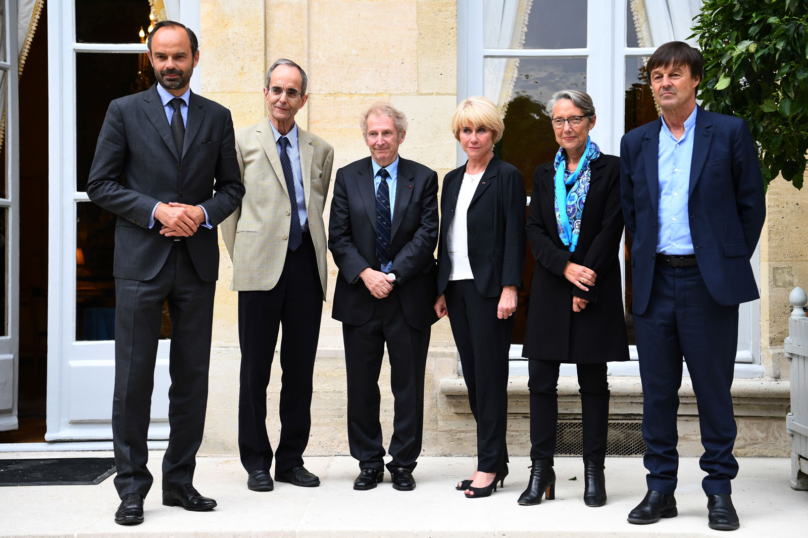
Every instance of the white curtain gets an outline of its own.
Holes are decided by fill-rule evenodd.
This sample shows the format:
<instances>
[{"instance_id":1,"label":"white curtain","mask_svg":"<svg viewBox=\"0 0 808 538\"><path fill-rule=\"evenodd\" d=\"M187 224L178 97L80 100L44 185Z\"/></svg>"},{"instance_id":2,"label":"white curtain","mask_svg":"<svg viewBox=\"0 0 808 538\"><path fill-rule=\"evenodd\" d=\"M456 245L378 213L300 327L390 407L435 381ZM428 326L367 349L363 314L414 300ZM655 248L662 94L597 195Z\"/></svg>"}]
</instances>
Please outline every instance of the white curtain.
<instances>
[{"instance_id":1,"label":"white curtain","mask_svg":"<svg viewBox=\"0 0 808 538\"><path fill-rule=\"evenodd\" d=\"M155 15L155 22L167 20L179 21L180 13L180 0L149 0Z\"/></svg>"},{"instance_id":2,"label":"white curtain","mask_svg":"<svg viewBox=\"0 0 808 538\"><path fill-rule=\"evenodd\" d=\"M700 11L704 0L630 0L631 11L637 32L640 47L657 47L669 41L685 41L696 48L697 44L696 38L687 39L692 33L693 19Z\"/></svg>"},{"instance_id":3,"label":"white curtain","mask_svg":"<svg viewBox=\"0 0 808 538\"><path fill-rule=\"evenodd\" d=\"M527 24L533 0L484 0L484 47L496 49L522 49L527 29ZM484 95L493 102L498 105L504 115L512 96L515 81L518 71L519 59L493 58L486 58L484 68Z\"/></svg>"}]
</instances>

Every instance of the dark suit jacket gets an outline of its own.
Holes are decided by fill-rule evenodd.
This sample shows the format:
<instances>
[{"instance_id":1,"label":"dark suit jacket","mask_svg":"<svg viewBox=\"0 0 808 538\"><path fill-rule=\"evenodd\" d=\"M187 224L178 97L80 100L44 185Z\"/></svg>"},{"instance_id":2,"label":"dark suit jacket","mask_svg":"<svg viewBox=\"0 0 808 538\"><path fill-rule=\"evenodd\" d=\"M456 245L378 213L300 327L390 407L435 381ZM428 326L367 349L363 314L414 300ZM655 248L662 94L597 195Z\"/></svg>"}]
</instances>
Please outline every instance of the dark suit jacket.
<instances>
[{"instance_id":1,"label":"dark suit jacket","mask_svg":"<svg viewBox=\"0 0 808 538\"><path fill-rule=\"evenodd\" d=\"M474 194L467 213L467 230L469 258L476 288L485 297L499 297L504 286L523 287L523 269L525 257L525 229L526 193L521 173L511 165L494 156L487 166ZM446 174L444 180L441 201L441 215L440 244L438 254L438 294L444 294L451 272L451 262L447 249L447 237L449 228L453 219L461 184L466 170L466 164Z\"/></svg>"},{"instance_id":2,"label":"dark suit jacket","mask_svg":"<svg viewBox=\"0 0 808 538\"><path fill-rule=\"evenodd\" d=\"M172 247L173 239L158 234L162 224L156 221L152 229L148 228L151 213L158 202L177 202L205 207L213 230L201 226L194 235L185 239L194 267L203 281L212 282L218 279L219 252L217 226L236 209L244 193L235 148L233 124L229 110L219 104L193 93L190 97L182 157L178 153L156 85L148 90L112 101L100 133L87 187L87 194L92 201L118 216L115 237L114 274L116 278L145 281L154 278L163 266Z\"/></svg>"},{"instance_id":3,"label":"dark suit jacket","mask_svg":"<svg viewBox=\"0 0 808 538\"><path fill-rule=\"evenodd\" d=\"M433 307L436 296L434 251L437 243L438 225L437 194L438 188L437 173L416 162L400 158L398 170L395 205L391 233L392 272L397 277L397 289L407 323L418 329L428 329L437 319ZM366 268L381 269L376 256L376 200L371 158L367 157L337 170L330 214L328 245L339 271L335 291L332 314L334 319L353 325L362 325L371 318L377 301L358 277L360 272Z\"/></svg>"},{"instance_id":4,"label":"dark suit jacket","mask_svg":"<svg viewBox=\"0 0 808 538\"><path fill-rule=\"evenodd\" d=\"M628 342L624 317L622 282L619 260L620 244L624 227L621 204L619 158L603 154L591 164L591 179L582 218L578 244L574 253L564 246L558 235L554 201L555 170L552 162L539 166L534 173L530 212L526 229L532 252L537 262L532 281L523 356L530 358L575 363L592 363L629 360ZM596 284L585 291L570 283L562 274L568 262L582 265L596 272ZM572 296L577 296L591 301L582 312L576 313L572 310Z\"/></svg>"},{"instance_id":5,"label":"dark suit jacket","mask_svg":"<svg viewBox=\"0 0 808 538\"><path fill-rule=\"evenodd\" d=\"M764 184L749 128L742 119L709 112L699 108L697 113L689 188L688 209L691 235L700 272L713 299L721 305L734 305L760 298L750 263L750 259L757 245L765 218ZM659 198L658 153L661 118L625 134L621 143L622 204L627 231L633 239L631 256L633 313L642 315L647 308L652 286L658 236L658 208Z\"/></svg>"}]
</instances>

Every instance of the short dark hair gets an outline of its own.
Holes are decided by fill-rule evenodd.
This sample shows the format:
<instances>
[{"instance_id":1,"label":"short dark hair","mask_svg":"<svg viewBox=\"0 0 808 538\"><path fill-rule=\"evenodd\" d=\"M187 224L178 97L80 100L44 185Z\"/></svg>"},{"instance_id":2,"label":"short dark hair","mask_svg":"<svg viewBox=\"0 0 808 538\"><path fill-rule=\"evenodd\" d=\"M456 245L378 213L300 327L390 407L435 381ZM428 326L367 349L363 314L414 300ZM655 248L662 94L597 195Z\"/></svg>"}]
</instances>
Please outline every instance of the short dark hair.
<instances>
[{"instance_id":1,"label":"short dark hair","mask_svg":"<svg viewBox=\"0 0 808 538\"><path fill-rule=\"evenodd\" d=\"M152 39L158 30L164 27L176 27L185 29L189 38L191 46L191 56L194 57L198 49L198 40L195 34L192 30L181 23L174 21L167 20L156 23L153 29L148 35L147 44L148 51L152 53Z\"/></svg>"},{"instance_id":2,"label":"short dark hair","mask_svg":"<svg viewBox=\"0 0 808 538\"><path fill-rule=\"evenodd\" d=\"M674 67L684 65L688 67L692 78L698 78L700 83L703 77L704 58L699 50L682 41L672 41L659 46L649 59L646 68L649 81L650 83L651 73L656 69L662 67L670 66Z\"/></svg>"}]
</instances>

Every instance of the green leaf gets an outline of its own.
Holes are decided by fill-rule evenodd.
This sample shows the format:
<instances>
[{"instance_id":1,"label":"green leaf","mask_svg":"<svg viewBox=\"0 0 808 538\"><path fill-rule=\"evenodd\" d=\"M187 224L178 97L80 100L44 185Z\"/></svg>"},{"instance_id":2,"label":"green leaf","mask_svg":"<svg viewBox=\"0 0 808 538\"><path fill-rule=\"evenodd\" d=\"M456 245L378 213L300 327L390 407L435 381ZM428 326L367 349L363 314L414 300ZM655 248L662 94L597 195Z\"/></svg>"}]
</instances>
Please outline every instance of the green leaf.
<instances>
[{"instance_id":1,"label":"green leaf","mask_svg":"<svg viewBox=\"0 0 808 538\"><path fill-rule=\"evenodd\" d=\"M772 16L766 21L770 24L774 25L779 24L780 20L778 17L774 16Z\"/></svg>"},{"instance_id":2,"label":"green leaf","mask_svg":"<svg viewBox=\"0 0 808 538\"><path fill-rule=\"evenodd\" d=\"M761 29L762 25L763 24L756 24L749 29L749 35L752 36L753 36Z\"/></svg>"},{"instance_id":3,"label":"green leaf","mask_svg":"<svg viewBox=\"0 0 808 538\"><path fill-rule=\"evenodd\" d=\"M792 100L788 97L784 97L780 102L779 111L783 117L787 117L791 115L792 104Z\"/></svg>"},{"instance_id":4,"label":"green leaf","mask_svg":"<svg viewBox=\"0 0 808 538\"><path fill-rule=\"evenodd\" d=\"M763 103L760 108L764 112L770 113L775 112L779 109L778 108L773 99L768 99L763 102Z\"/></svg>"},{"instance_id":5,"label":"green leaf","mask_svg":"<svg viewBox=\"0 0 808 538\"><path fill-rule=\"evenodd\" d=\"M716 86L715 85L715 90L722 90L728 87L731 81L731 78L725 74L722 74L720 77L718 82Z\"/></svg>"},{"instance_id":6,"label":"green leaf","mask_svg":"<svg viewBox=\"0 0 808 538\"><path fill-rule=\"evenodd\" d=\"M796 68L796 75L798 79L799 80L804 80L807 76L808 78L808 67L800 66Z\"/></svg>"}]
</instances>

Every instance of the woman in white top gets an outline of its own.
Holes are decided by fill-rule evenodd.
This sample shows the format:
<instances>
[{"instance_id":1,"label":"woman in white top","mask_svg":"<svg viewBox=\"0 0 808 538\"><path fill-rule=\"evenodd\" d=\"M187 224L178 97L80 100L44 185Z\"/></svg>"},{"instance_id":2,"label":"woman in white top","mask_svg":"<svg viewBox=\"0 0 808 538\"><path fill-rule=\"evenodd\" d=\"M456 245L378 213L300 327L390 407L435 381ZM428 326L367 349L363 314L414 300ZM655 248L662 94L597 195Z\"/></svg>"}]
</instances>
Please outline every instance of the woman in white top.
<instances>
[{"instance_id":1,"label":"woman in white top","mask_svg":"<svg viewBox=\"0 0 808 538\"><path fill-rule=\"evenodd\" d=\"M526 193L522 176L516 168L496 157L492 148L503 136L504 124L496 107L484 97L472 97L459 104L452 121L452 130L469 158L467 163L446 175L442 188L440 240L438 252L438 298L434 307L439 318L448 315L462 364L471 409L477 423L477 467L470 479L461 481L457 486L469 499L489 496L508 473L506 441L508 358L517 302L517 292L522 286L522 276L526 250Z\"/></svg>"}]
</instances>

